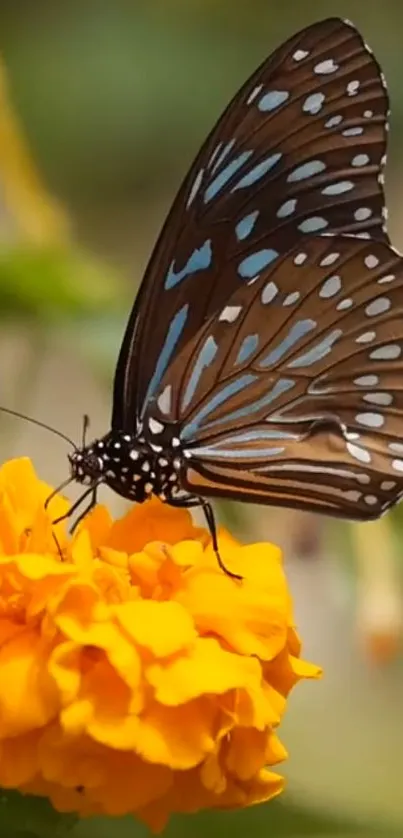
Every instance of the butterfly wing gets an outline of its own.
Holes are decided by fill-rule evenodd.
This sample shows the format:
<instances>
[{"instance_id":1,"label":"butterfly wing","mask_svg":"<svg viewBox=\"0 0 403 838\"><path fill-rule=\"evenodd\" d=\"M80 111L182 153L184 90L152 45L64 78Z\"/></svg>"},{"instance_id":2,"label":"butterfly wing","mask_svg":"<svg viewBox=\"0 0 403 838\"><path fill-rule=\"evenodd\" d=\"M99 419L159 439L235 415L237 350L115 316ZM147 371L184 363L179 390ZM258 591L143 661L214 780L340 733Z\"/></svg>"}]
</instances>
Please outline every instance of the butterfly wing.
<instances>
[{"instance_id":1,"label":"butterfly wing","mask_svg":"<svg viewBox=\"0 0 403 838\"><path fill-rule=\"evenodd\" d=\"M162 376L173 358L213 313L220 309L234 291L260 269L287 251L299 237L321 230L353 232L388 240L384 225L383 165L385 160L388 101L385 85L377 62L353 26L336 18L312 25L290 39L263 64L235 96L200 151L177 196L151 258L125 334L115 377L112 427L133 430L148 401L157 393ZM237 271L226 270L228 262L237 263Z\"/></svg>"},{"instance_id":2,"label":"butterfly wing","mask_svg":"<svg viewBox=\"0 0 403 838\"><path fill-rule=\"evenodd\" d=\"M403 260L390 245L346 236L308 237L286 256L280 258L258 277L235 292L220 312L209 320L173 364L161 383L161 393L149 410L157 426L175 423L187 466L182 485L194 494L217 495L362 519L376 517L398 499L403 488Z\"/></svg>"}]
</instances>

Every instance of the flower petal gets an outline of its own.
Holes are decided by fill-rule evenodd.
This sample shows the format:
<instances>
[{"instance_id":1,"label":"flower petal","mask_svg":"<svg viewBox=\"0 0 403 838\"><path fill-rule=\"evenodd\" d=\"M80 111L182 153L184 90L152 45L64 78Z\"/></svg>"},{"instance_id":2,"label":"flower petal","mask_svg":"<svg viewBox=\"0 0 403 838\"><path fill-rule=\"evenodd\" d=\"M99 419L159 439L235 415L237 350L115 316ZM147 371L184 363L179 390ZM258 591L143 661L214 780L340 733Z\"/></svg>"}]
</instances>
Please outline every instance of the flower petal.
<instances>
[{"instance_id":1,"label":"flower petal","mask_svg":"<svg viewBox=\"0 0 403 838\"><path fill-rule=\"evenodd\" d=\"M197 635L190 616L183 606L176 602L158 602L150 600L137 600L139 601L122 604L115 609L116 619L135 643L151 652L155 657L162 658L173 655L192 645L197 638Z\"/></svg>"}]
</instances>

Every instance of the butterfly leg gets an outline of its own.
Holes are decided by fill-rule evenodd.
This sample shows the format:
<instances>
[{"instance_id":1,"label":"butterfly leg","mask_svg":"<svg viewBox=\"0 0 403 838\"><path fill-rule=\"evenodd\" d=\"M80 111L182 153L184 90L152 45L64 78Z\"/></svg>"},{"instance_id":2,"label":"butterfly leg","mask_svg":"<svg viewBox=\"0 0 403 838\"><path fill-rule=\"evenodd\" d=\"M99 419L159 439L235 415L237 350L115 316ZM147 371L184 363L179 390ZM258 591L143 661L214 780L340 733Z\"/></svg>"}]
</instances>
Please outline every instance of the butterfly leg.
<instances>
[{"instance_id":1,"label":"butterfly leg","mask_svg":"<svg viewBox=\"0 0 403 838\"><path fill-rule=\"evenodd\" d=\"M213 509L210 503L204 498L200 496L194 496L190 495L187 497L176 499L170 499L170 505L182 508L192 508L198 506L202 508L209 532L211 536L213 548L220 568L230 577L239 580L243 578L239 575L234 573L227 568L221 558L218 545L216 524Z\"/></svg>"},{"instance_id":2,"label":"butterfly leg","mask_svg":"<svg viewBox=\"0 0 403 838\"><path fill-rule=\"evenodd\" d=\"M90 495L90 500L71 528L71 532L75 532L74 531L80 522L96 504L97 500L97 490L98 486L91 487L85 492L81 496L69 509L65 514L52 522L54 526L62 521L69 519L79 507L86 498Z\"/></svg>"}]
</instances>

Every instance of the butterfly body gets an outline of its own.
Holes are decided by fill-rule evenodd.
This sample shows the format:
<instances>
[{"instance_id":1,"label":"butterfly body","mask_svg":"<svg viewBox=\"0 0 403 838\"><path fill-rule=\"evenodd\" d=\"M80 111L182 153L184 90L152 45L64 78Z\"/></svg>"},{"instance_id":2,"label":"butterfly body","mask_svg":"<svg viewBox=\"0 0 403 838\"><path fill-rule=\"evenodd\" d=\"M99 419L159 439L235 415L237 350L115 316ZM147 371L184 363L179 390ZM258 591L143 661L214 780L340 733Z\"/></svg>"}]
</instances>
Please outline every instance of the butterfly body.
<instances>
[{"instance_id":1,"label":"butterfly body","mask_svg":"<svg viewBox=\"0 0 403 838\"><path fill-rule=\"evenodd\" d=\"M182 461L175 446L167 443L163 446L146 440L140 436L115 430L72 453L69 457L74 480L93 489L101 483L105 484L125 499L140 503L144 502L152 494L167 502L174 501L180 492L179 484Z\"/></svg>"}]
</instances>

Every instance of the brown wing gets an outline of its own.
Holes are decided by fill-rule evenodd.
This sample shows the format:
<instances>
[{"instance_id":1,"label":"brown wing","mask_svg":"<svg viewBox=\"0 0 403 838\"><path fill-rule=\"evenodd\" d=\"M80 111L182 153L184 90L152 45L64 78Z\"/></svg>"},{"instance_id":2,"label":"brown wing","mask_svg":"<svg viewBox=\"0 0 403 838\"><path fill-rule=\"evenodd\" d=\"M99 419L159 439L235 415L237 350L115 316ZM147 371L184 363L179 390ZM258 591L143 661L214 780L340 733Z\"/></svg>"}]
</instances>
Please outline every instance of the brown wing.
<instances>
[{"instance_id":1,"label":"brown wing","mask_svg":"<svg viewBox=\"0 0 403 838\"><path fill-rule=\"evenodd\" d=\"M398 500L403 489L403 259L387 244L343 236L311 237L233 295L221 311L204 326L164 377L157 402L149 408L149 416L163 425L175 423L187 465L183 487L194 493L217 495L277 505L281 504L360 519L376 517Z\"/></svg>"},{"instance_id":2,"label":"brown wing","mask_svg":"<svg viewBox=\"0 0 403 838\"><path fill-rule=\"evenodd\" d=\"M149 400L157 393L162 376L174 357L209 317L221 308L235 290L246 281L257 264L265 266L289 250L302 236L320 231L363 232L381 240L387 240L384 224L383 168L386 146L387 93L377 62L354 27L338 19L329 19L308 27L285 43L260 67L236 95L203 146L183 184L152 255L123 342L115 378L113 427L132 430Z\"/></svg>"}]
</instances>

